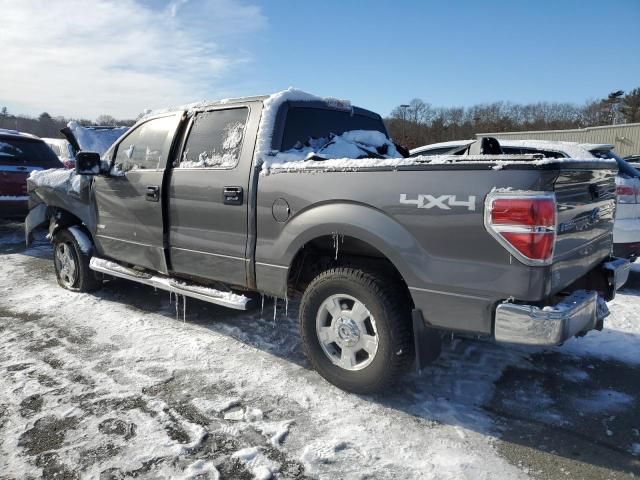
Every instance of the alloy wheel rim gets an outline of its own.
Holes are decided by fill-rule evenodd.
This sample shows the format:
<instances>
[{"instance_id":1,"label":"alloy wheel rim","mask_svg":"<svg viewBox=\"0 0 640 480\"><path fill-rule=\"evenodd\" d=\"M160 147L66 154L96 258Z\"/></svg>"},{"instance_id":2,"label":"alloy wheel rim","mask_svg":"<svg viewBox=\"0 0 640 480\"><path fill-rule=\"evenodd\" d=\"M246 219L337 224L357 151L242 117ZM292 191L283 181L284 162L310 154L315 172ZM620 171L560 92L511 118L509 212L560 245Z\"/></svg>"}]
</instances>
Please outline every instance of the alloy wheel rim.
<instances>
[{"instance_id":1,"label":"alloy wheel rim","mask_svg":"<svg viewBox=\"0 0 640 480\"><path fill-rule=\"evenodd\" d=\"M60 243L56 248L55 254L56 264L60 278L66 287L73 287L77 279L77 274L78 270L77 263L75 256L71 249L70 245L66 243Z\"/></svg>"},{"instance_id":2,"label":"alloy wheel rim","mask_svg":"<svg viewBox=\"0 0 640 480\"><path fill-rule=\"evenodd\" d=\"M374 359L379 347L379 338L374 317L362 302L348 294L334 294L323 301L318 311L316 319L316 332L319 343L324 353L331 361L335 365L347 371L356 371L367 367Z\"/></svg>"}]
</instances>

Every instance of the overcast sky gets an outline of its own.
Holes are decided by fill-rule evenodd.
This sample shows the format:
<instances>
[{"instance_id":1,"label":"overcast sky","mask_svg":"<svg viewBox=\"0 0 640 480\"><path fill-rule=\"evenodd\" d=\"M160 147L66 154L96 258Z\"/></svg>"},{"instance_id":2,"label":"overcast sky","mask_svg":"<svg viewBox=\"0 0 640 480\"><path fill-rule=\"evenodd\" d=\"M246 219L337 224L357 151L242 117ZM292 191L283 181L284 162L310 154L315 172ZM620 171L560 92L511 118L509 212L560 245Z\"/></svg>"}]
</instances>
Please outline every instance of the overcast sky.
<instances>
[{"instance_id":1,"label":"overcast sky","mask_svg":"<svg viewBox=\"0 0 640 480\"><path fill-rule=\"evenodd\" d=\"M11 112L37 115L45 110L53 115L92 118L105 113L121 118L134 117L143 110L224 97L267 93L293 86L318 94L351 99L354 103L387 114L395 106L418 96L435 105L466 105L497 100L522 102L567 101L580 103L618 89L628 90L640 86L640 0L578 1L439 1L273 0L267 1L227 0L0 0L0 106L7 106Z\"/></svg>"}]
</instances>

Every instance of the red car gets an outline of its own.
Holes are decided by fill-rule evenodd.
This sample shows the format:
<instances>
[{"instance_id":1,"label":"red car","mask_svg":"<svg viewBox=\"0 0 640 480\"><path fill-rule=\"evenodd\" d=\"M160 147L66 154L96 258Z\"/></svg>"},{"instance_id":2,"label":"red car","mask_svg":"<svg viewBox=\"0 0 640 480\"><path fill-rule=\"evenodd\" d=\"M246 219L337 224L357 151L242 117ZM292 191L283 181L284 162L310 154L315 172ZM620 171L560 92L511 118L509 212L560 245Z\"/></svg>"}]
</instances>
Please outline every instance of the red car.
<instances>
[{"instance_id":1,"label":"red car","mask_svg":"<svg viewBox=\"0 0 640 480\"><path fill-rule=\"evenodd\" d=\"M26 180L31 171L61 167L60 161L51 149L38 137L12 130L0 129L0 218L17 217L24 217L28 212L28 200Z\"/></svg>"}]
</instances>

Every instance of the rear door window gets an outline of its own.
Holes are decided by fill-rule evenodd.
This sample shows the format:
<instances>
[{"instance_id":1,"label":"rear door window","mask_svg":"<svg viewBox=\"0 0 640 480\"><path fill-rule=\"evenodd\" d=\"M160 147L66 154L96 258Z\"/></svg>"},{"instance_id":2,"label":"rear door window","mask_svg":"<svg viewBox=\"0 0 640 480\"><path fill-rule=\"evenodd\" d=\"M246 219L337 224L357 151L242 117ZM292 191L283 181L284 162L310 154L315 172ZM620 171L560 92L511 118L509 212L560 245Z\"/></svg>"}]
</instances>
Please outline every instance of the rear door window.
<instances>
[{"instance_id":1,"label":"rear door window","mask_svg":"<svg viewBox=\"0 0 640 480\"><path fill-rule=\"evenodd\" d=\"M249 109L245 107L230 109L208 111L197 113L193 121L182 156L179 168L216 168L225 169L234 168L238 163L240 156Z\"/></svg>"},{"instance_id":2,"label":"rear door window","mask_svg":"<svg viewBox=\"0 0 640 480\"><path fill-rule=\"evenodd\" d=\"M117 148L114 164L114 170L121 172L127 172L133 170L150 170L165 169L167 159L176 123L174 115L150 120L140 125L133 130L120 142Z\"/></svg>"},{"instance_id":3,"label":"rear door window","mask_svg":"<svg viewBox=\"0 0 640 480\"><path fill-rule=\"evenodd\" d=\"M60 168L61 164L54 152L44 142L37 140L5 137L0 139L0 165L23 166L28 166L39 167L45 169L56 168Z\"/></svg>"}]
</instances>

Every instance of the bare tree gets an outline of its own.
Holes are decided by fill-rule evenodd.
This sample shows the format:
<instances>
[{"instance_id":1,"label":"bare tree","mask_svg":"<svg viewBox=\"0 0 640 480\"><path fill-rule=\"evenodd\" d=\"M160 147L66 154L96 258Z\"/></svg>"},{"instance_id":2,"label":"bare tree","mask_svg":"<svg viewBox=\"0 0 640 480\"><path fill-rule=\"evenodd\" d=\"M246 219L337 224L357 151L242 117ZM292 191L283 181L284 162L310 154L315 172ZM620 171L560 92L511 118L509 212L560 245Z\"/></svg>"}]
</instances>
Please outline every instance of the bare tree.
<instances>
[{"instance_id":1,"label":"bare tree","mask_svg":"<svg viewBox=\"0 0 640 480\"><path fill-rule=\"evenodd\" d=\"M628 123L640 122L640 87L632 90L626 94L623 98L619 107L619 111L624 118L624 121Z\"/></svg>"}]
</instances>

